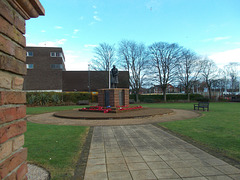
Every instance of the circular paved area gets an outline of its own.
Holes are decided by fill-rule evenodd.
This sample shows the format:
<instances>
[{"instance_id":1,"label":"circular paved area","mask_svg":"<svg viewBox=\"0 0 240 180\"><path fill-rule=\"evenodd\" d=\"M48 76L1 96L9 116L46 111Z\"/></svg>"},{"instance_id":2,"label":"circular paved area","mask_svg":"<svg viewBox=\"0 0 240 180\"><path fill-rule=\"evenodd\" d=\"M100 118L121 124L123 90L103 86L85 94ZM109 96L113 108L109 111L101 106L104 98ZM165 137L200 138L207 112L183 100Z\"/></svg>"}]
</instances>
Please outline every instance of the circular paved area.
<instances>
[{"instance_id":1,"label":"circular paved area","mask_svg":"<svg viewBox=\"0 0 240 180\"><path fill-rule=\"evenodd\" d=\"M201 116L201 114L193 111L184 110L176 109L171 109L171 111L165 109L168 114L156 115L151 117L133 118L120 119L102 120L101 119L95 120L74 119L66 118L62 118L54 117L53 114L55 113L47 113L38 115L28 116L27 120L34 123L47 124L64 125L85 126L105 126L120 125L124 125L143 124L156 123L170 121L182 120L194 118Z\"/></svg>"},{"instance_id":2,"label":"circular paved area","mask_svg":"<svg viewBox=\"0 0 240 180\"><path fill-rule=\"evenodd\" d=\"M151 117L156 115L160 115L169 114L173 112L174 111L169 109L155 108L142 108L142 109L126 111L122 111L117 113L110 113L112 112L107 113L90 111L85 111L71 110L61 111L54 113L54 116L63 118L78 119L96 120L103 119L105 120L110 119L123 119L134 118Z\"/></svg>"}]
</instances>

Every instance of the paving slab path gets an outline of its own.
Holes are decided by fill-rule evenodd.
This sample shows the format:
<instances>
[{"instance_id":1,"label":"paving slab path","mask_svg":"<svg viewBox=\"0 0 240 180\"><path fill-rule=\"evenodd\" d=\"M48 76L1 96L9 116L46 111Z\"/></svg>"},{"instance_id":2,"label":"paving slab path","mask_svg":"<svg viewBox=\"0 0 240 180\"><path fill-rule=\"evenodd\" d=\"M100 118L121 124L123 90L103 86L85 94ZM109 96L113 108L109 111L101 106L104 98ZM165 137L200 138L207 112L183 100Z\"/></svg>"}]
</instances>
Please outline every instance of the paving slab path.
<instances>
[{"instance_id":1,"label":"paving slab path","mask_svg":"<svg viewBox=\"0 0 240 180\"><path fill-rule=\"evenodd\" d=\"M94 126L84 179L87 180L115 180L119 179L124 180L158 179L165 180L173 180L177 179L190 180L230 180L228 179L240 180L240 169L233 166L215 157L171 134L151 124L152 123L190 119L199 117L202 114L191 111L172 109L173 113L166 115L159 115L147 118L122 119L114 120L80 120L66 119L54 117L52 112L40 115L28 116L27 120L34 123L47 124L83 126Z\"/></svg>"},{"instance_id":2,"label":"paving slab path","mask_svg":"<svg viewBox=\"0 0 240 180\"><path fill-rule=\"evenodd\" d=\"M175 180L179 179L188 180L227 180L231 179L240 180L240 169L237 168L215 157L184 141L151 124L145 124L141 125L113 126L95 126L93 132L92 140L89 153L84 180L107 180L118 179L125 180L158 179Z\"/></svg>"}]
</instances>

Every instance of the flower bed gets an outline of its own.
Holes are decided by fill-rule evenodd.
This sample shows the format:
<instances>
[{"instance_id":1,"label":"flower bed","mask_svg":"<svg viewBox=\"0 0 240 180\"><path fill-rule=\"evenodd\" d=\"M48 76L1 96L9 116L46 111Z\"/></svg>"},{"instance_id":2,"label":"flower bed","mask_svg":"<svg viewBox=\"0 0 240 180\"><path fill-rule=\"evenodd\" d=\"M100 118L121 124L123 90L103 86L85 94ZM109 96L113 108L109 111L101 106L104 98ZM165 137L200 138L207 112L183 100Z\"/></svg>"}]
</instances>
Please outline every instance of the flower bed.
<instances>
[{"instance_id":1,"label":"flower bed","mask_svg":"<svg viewBox=\"0 0 240 180\"><path fill-rule=\"evenodd\" d=\"M84 111L99 112L107 113L112 112L112 113L121 112L133 110L138 110L144 108L141 106L131 106L125 105L127 106L121 106L113 107L109 106L105 107L99 106L94 106L86 107L78 110L80 111Z\"/></svg>"}]
</instances>

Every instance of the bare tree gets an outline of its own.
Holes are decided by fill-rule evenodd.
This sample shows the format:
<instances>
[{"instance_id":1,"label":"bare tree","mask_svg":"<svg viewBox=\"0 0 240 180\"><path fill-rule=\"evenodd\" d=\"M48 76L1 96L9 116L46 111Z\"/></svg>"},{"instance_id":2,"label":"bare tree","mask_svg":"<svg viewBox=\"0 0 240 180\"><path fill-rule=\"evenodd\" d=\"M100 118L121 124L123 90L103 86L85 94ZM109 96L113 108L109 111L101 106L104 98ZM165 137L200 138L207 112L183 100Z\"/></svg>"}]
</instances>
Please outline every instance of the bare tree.
<instances>
[{"instance_id":1,"label":"bare tree","mask_svg":"<svg viewBox=\"0 0 240 180\"><path fill-rule=\"evenodd\" d=\"M207 86L209 94L209 99L213 98L212 97L211 89L212 89L213 82L217 76L218 70L217 66L216 65L213 61L208 59L204 59L203 62L202 76Z\"/></svg>"},{"instance_id":2,"label":"bare tree","mask_svg":"<svg viewBox=\"0 0 240 180\"><path fill-rule=\"evenodd\" d=\"M179 82L184 85L184 90L188 97L188 101L190 101L190 93L191 89L195 82L199 79L199 75L202 69L202 64L199 57L192 51L187 49L183 49L182 52L181 58L177 65L176 77L177 77Z\"/></svg>"},{"instance_id":3,"label":"bare tree","mask_svg":"<svg viewBox=\"0 0 240 180\"><path fill-rule=\"evenodd\" d=\"M115 57L115 50L114 45L110 45L106 43L100 43L99 46L95 47L94 49L94 53L95 55L93 60L92 58L92 66L94 70L103 71L109 71L109 67L111 68L114 63L116 62ZM109 63L110 61L110 65Z\"/></svg>"},{"instance_id":4,"label":"bare tree","mask_svg":"<svg viewBox=\"0 0 240 180\"><path fill-rule=\"evenodd\" d=\"M174 70L175 70L179 60L181 56L182 47L175 43L171 44L164 42L157 42L148 47L151 55L151 64L152 66L156 71L157 78L160 84L164 97L164 99L165 103L167 99L166 96L166 91L168 84L172 82L175 78L174 74Z\"/></svg>"},{"instance_id":5,"label":"bare tree","mask_svg":"<svg viewBox=\"0 0 240 180\"><path fill-rule=\"evenodd\" d=\"M236 92L237 86L237 80L238 72L238 68L240 65L239 63L235 62L230 62L229 64L225 66L226 73L230 78L231 86L230 84L232 92L232 94L235 90Z\"/></svg>"},{"instance_id":6,"label":"bare tree","mask_svg":"<svg viewBox=\"0 0 240 180\"><path fill-rule=\"evenodd\" d=\"M144 44L139 44L134 41L124 40L122 40L119 44L119 49L118 51L119 59L123 68L129 72L129 84L133 92L136 93L136 98L138 102L138 95L140 90L144 84L144 80L146 76L146 75L145 71L148 63L148 60L149 54Z\"/></svg>"}]
</instances>

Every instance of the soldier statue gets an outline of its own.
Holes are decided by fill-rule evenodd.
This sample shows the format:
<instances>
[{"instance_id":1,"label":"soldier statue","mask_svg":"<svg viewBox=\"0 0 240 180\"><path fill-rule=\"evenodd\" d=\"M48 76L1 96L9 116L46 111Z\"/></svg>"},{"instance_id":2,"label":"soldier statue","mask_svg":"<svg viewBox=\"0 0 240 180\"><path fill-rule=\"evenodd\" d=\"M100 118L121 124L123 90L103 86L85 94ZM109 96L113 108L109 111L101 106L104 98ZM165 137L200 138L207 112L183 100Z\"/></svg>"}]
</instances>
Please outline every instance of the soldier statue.
<instances>
[{"instance_id":1,"label":"soldier statue","mask_svg":"<svg viewBox=\"0 0 240 180\"><path fill-rule=\"evenodd\" d=\"M111 70L111 88L117 88L118 80L118 74L119 74L118 70L114 64L113 67Z\"/></svg>"}]
</instances>

